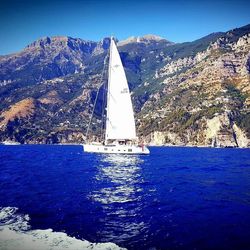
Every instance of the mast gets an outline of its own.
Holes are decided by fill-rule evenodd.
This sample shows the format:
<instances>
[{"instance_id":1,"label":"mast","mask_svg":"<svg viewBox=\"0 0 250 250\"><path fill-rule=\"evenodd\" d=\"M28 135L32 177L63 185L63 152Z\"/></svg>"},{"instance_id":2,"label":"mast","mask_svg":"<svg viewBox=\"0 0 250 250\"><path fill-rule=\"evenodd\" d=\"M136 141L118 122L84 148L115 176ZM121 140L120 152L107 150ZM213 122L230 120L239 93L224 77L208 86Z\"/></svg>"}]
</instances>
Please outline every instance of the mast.
<instances>
[{"instance_id":1,"label":"mast","mask_svg":"<svg viewBox=\"0 0 250 250\"><path fill-rule=\"evenodd\" d=\"M111 67L111 63L110 63L112 59L111 60L112 56L112 42L113 38L111 35L110 39L110 43L109 56L109 60L108 75L108 79L107 92L106 113L106 118L105 131L105 135L104 144L106 145L108 140L107 135L107 131L109 115L109 105L108 105L110 101L110 83Z\"/></svg>"}]
</instances>

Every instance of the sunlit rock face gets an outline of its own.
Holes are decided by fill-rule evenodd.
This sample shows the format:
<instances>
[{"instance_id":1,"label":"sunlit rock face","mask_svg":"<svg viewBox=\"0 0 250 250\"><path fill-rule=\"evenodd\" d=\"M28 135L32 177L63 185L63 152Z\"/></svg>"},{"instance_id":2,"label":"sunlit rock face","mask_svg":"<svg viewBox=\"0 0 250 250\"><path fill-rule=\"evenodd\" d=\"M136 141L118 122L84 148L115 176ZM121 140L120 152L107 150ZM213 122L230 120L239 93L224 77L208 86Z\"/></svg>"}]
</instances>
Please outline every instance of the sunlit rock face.
<instances>
[{"instance_id":1,"label":"sunlit rock face","mask_svg":"<svg viewBox=\"0 0 250 250\"><path fill-rule=\"evenodd\" d=\"M207 120L207 129L205 130L206 144L209 145L215 146L222 147L236 147L238 146L237 141L235 137L235 133L233 127L234 126L231 126L230 118L229 118L227 113L226 113L216 116L215 116L211 119Z\"/></svg>"},{"instance_id":2,"label":"sunlit rock face","mask_svg":"<svg viewBox=\"0 0 250 250\"><path fill-rule=\"evenodd\" d=\"M147 35L140 37L131 37L122 41L116 40L129 84L135 113L137 133L141 141L155 145L174 145L236 147L247 147L250 136L250 114L249 110L250 100L250 25L222 33L214 33L192 42L176 44L165 39L154 35ZM44 37L27 46L22 52L0 57L0 132L0 141L10 140L22 143L81 143L85 141L87 126L89 122L98 88L107 81L107 56L110 42L110 38L105 38L98 42L68 37ZM101 87L99 93L91 129L91 136L96 137L101 133L101 123L102 107L105 102L105 88ZM27 100L32 100L32 105L23 107Z\"/></svg>"}]
</instances>

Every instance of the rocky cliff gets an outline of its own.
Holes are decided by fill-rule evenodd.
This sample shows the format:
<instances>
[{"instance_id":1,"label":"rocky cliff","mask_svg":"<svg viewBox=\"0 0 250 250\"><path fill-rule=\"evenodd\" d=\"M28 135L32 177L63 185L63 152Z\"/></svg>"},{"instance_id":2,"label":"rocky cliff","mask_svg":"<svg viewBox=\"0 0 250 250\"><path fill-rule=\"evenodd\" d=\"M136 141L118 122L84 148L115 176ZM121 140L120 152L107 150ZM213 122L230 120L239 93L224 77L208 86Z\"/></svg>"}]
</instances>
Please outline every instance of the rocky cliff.
<instances>
[{"instance_id":1,"label":"rocky cliff","mask_svg":"<svg viewBox=\"0 0 250 250\"><path fill-rule=\"evenodd\" d=\"M162 91L150 96L143 106L140 115L140 130L149 142L161 144L166 144L164 143L204 146L233 147L247 147L250 145L249 136L249 106L250 102L249 93L249 81L250 43L250 34L245 34L237 39L233 39L234 35L233 31L219 38L214 42L210 43L206 50L199 52L194 56L185 57L169 61L161 68L157 69L154 79L161 79ZM157 131L162 133L160 137L155 137ZM149 123L154 123L154 126L148 126ZM165 135L165 142L163 138Z\"/></svg>"},{"instance_id":2,"label":"rocky cliff","mask_svg":"<svg viewBox=\"0 0 250 250\"><path fill-rule=\"evenodd\" d=\"M147 35L143 37L132 37L126 40L118 42L118 47L125 69L132 95L133 102L136 113L136 122L140 139L154 145L187 145L225 147L250 147L250 141L250 83L250 25L222 33L214 33L195 41L186 43L176 44L154 35ZM88 123L98 89L107 79L106 75L102 75L104 60L108 51L110 39L106 38L99 42L88 41L67 37L47 37L38 40L26 47L22 52L0 57L0 141L9 140L18 141L22 143L75 143L84 142ZM94 137L100 133L100 119L104 87L100 87L91 133Z\"/></svg>"}]
</instances>

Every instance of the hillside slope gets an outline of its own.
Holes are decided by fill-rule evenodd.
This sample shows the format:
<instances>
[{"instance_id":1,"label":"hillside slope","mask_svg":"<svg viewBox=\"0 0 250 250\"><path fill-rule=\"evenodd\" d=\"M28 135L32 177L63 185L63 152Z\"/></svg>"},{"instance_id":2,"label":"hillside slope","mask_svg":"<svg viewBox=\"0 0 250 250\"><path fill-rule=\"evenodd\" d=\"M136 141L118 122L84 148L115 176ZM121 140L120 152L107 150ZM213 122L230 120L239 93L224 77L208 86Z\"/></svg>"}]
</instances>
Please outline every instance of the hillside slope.
<instances>
[{"instance_id":1,"label":"hillside slope","mask_svg":"<svg viewBox=\"0 0 250 250\"><path fill-rule=\"evenodd\" d=\"M118 47L125 69L132 95L136 117L137 128L140 138L151 144L157 144L235 147L248 147L250 143L250 113L249 109L250 79L250 25L222 33L214 33L193 42L175 44L157 36L149 35L142 37L133 37L118 43ZM9 140L18 141L22 143L53 143L84 142L88 123L98 87L102 84L100 80L102 75L104 60L108 51L110 39L106 38L99 42L86 41L68 37L46 37L34 42L18 53L0 57L0 141ZM100 132L100 116L103 96L101 87L92 131L93 136ZM108 79L105 74L103 83Z\"/></svg>"}]
</instances>

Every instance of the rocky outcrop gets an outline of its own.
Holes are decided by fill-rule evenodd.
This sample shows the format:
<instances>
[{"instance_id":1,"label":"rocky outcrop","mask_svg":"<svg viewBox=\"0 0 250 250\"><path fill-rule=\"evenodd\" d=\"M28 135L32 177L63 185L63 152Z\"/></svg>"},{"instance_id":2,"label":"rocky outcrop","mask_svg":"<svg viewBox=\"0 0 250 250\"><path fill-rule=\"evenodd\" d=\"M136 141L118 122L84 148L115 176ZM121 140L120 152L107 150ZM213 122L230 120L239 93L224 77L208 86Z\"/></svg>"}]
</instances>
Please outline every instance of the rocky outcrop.
<instances>
[{"instance_id":1,"label":"rocky outcrop","mask_svg":"<svg viewBox=\"0 0 250 250\"><path fill-rule=\"evenodd\" d=\"M154 146L161 146L165 144L166 142L166 136L164 132L156 131L155 131L150 135L150 139L148 143L149 143Z\"/></svg>"},{"instance_id":2,"label":"rocky outcrop","mask_svg":"<svg viewBox=\"0 0 250 250\"><path fill-rule=\"evenodd\" d=\"M237 140L237 145L242 148L250 147L250 140L247 136L246 133L235 124L233 124L233 129L235 134L236 142Z\"/></svg>"},{"instance_id":3,"label":"rocky outcrop","mask_svg":"<svg viewBox=\"0 0 250 250\"><path fill-rule=\"evenodd\" d=\"M218 115L216 116L211 119L207 120L207 128L205 131L205 145L207 145L213 147L236 147L238 146L236 136L232 126L231 123L230 119L227 113L222 113L224 114Z\"/></svg>"},{"instance_id":4,"label":"rocky outcrop","mask_svg":"<svg viewBox=\"0 0 250 250\"><path fill-rule=\"evenodd\" d=\"M250 146L250 140L247 136L245 132L241 129L234 123L231 120L229 115L226 111L225 113L215 115L213 118L205 120L206 124L204 130L198 130L196 131L191 129L187 130L185 135L181 136L177 133L165 131L155 131L151 133L146 142L153 146L171 145L190 146L195 146L218 147L238 147L245 148ZM196 134L195 141L192 134Z\"/></svg>"}]
</instances>

